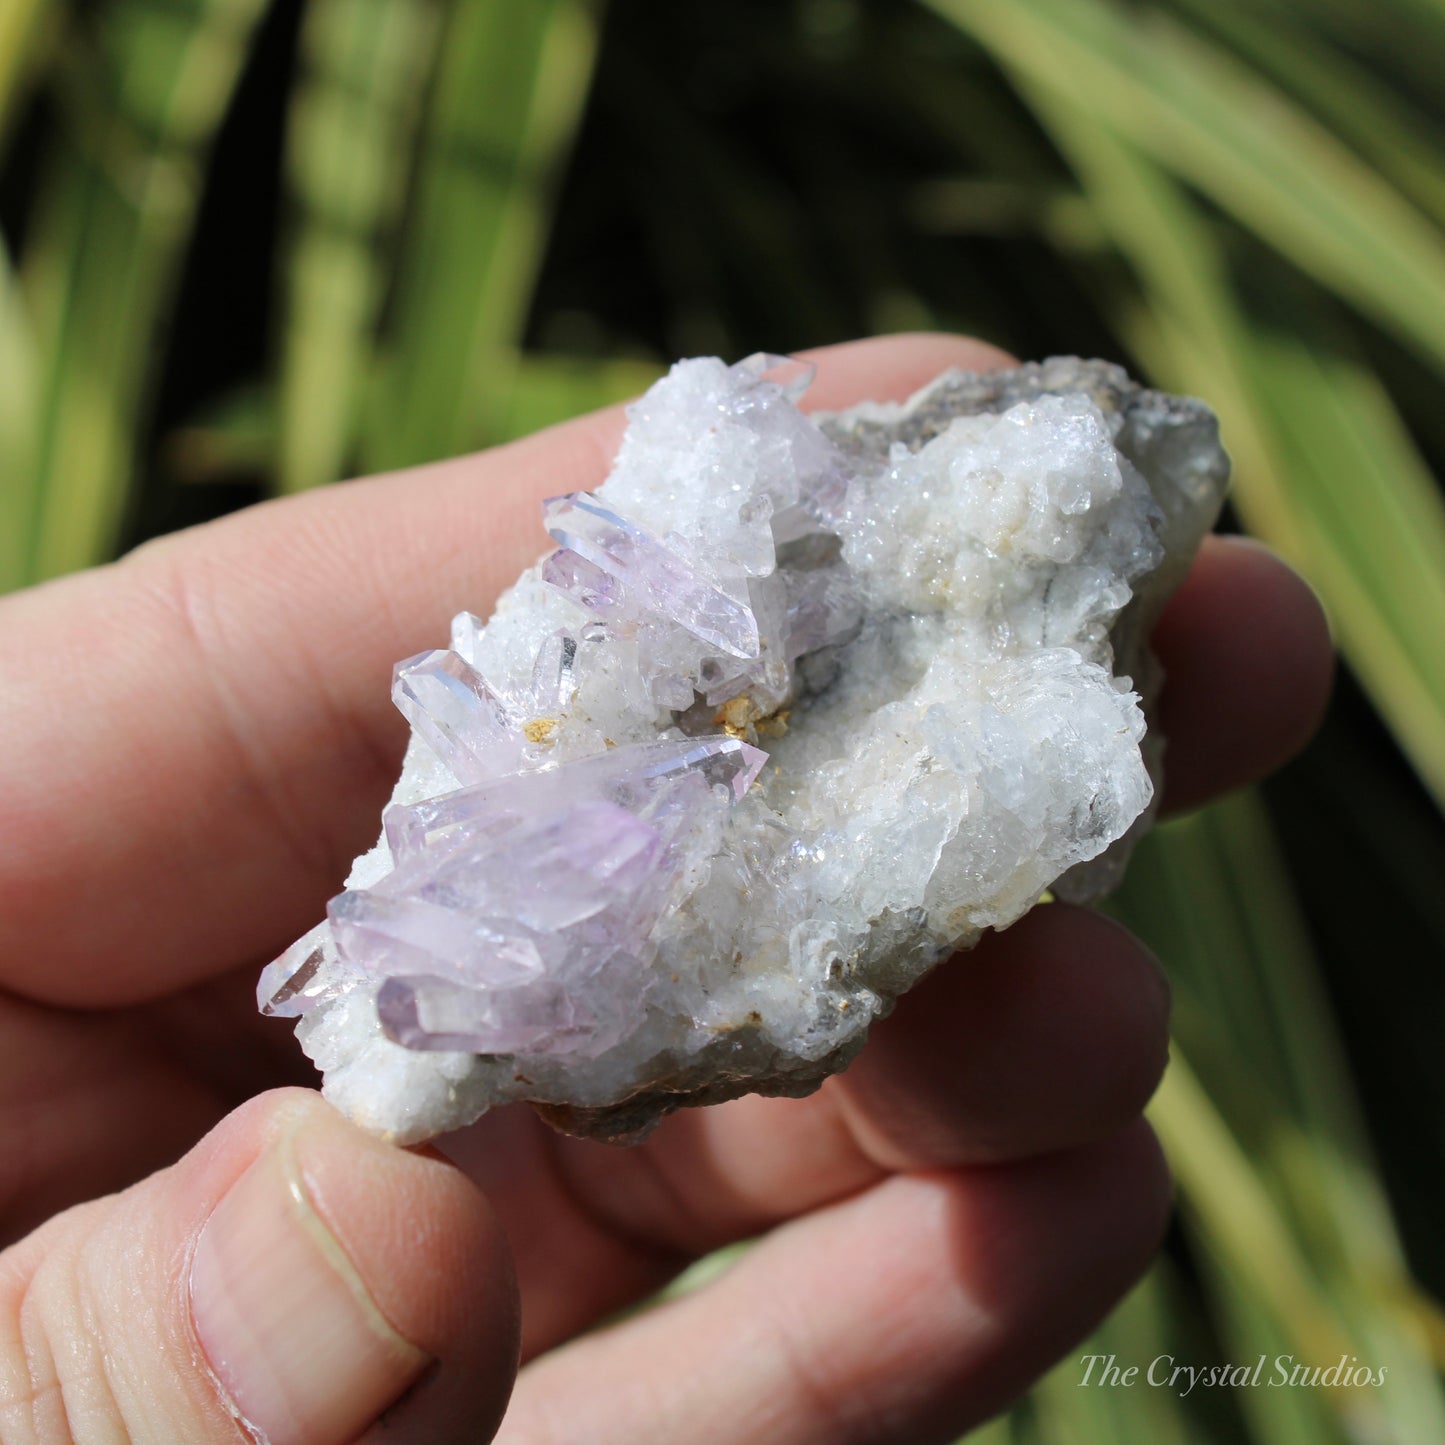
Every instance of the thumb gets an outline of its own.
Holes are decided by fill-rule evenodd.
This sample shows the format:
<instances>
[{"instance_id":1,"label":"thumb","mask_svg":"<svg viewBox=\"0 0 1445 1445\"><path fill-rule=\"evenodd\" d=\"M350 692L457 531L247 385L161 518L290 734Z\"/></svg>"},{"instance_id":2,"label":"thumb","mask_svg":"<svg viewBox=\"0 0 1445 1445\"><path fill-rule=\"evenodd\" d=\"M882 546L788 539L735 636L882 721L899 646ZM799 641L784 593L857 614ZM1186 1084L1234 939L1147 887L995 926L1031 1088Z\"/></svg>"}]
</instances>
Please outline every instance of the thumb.
<instances>
[{"instance_id":1,"label":"thumb","mask_svg":"<svg viewBox=\"0 0 1445 1445\"><path fill-rule=\"evenodd\" d=\"M294 1088L261 1095L225 1119L182 1160L125 1191L63 1212L0 1256L0 1439L20 1445L134 1441L139 1445L260 1440L270 1445L344 1445L365 1438L383 1414L388 1442L489 1440L502 1416L517 1362L518 1312L510 1259L499 1227L481 1194L441 1158L396 1149L360 1132L313 1093Z\"/></svg>"}]
</instances>

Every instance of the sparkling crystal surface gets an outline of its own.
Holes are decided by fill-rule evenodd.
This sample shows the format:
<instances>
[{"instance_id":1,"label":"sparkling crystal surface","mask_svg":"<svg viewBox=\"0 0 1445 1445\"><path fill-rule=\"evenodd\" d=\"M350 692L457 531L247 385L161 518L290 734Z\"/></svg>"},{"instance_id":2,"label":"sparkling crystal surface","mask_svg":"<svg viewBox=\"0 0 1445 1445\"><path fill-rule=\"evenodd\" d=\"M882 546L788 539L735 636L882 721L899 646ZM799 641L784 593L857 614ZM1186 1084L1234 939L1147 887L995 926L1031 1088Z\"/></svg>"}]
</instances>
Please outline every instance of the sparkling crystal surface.
<instances>
[{"instance_id":1,"label":"sparkling crystal surface","mask_svg":"<svg viewBox=\"0 0 1445 1445\"><path fill-rule=\"evenodd\" d=\"M457 778L473 781L514 769L521 761L523 741L502 699L492 690L482 675L455 650L432 650L396 664L392 699L412 728Z\"/></svg>"},{"instance_id":2,"label":"sparkling crystal surface","mask_svg":"<svg viewBox=\"0 0 1445 1445\"><path fill-rule=\"evenodd\" d=\"M799 408L811 369L765 354L730 367L712 358L681 362L636 404L611 476L599 489L546 502L545 525L560 547L517 581L488 622L460 612L449 648L400 663L393 695L414 736L376 848L359 859L324 921L264 971L257 995L263 1011L293 1018L332 1100L362 1124L403 1141L427 1138L509 1100L531 1099L559 1126L600 1137L636 1137L670 1109L750 1092L804 1094L853 1058L874 1019L944 956L1025 913L1045 891L1085 900L1113 886L1132 842L1148 824L1160 771L1160 737L1145 724L1161 682L1146 637L1218 510L1228 472L1212 416L1199 404L1140 390L1116 367L1066 358L985 376L949 372L911 400L810 419Z\"/></svg>"},{"instance_id":3,"label":"sparkling crystal surface","mask_svg":"<svg viewBox=\"0 0 1445 1445\"><path fill-rule=\"evenodd\" d=\"M575 553L637 596L642 606L661 617L671 619L702 640L741 658L755 657L760 649L755 615L748 604L731 597L710 582L699 566L691 565L648 531L584 492L549 499L543 506L548 533L563 547Z\"/></svg>"}]
</instances>

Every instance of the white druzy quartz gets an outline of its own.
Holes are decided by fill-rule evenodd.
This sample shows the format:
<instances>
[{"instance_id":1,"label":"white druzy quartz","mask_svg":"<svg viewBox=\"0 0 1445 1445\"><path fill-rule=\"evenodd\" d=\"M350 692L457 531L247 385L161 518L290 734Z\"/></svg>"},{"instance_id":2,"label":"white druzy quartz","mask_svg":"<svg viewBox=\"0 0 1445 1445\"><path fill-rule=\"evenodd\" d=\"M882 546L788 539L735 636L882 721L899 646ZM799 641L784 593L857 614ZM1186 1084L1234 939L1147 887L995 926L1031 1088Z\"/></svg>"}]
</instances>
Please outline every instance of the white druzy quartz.
<instances>
[{"instance_id":1,"label":"white druzy quartz","mask_svg":"<svg viewBox=\"0 0 1445 1445\"><path fill-rule=\"evenodd\" d=\"M266 970L259 991L264 1012L293 1016L330 1099L360 1124L404 1142L464 1125L495 1104L529 1099L559 1128L603 1138L637 1138L670 1109L751 1093L804 1094L850 1062L876 1019L942 958L1023 915L1047 891L1083 901L1110 887L1151 812L1162 750L1146 723L1159 683L1147 633L1218 511L1229 470L1211 413L1199 404L1138 389L1117 367L1067 358L992 374L947 373L909 401L808 418L795 405L806 377L782 384L773 357L731 365L709 358L680 362L636 404L612 474L598 490L548 501L543 514L559 549L521 577L486 623L459 613L449 646L399 663L394 696L414 733L378 846L359 860L323 922Z\"/></svg>"}]
</instances>

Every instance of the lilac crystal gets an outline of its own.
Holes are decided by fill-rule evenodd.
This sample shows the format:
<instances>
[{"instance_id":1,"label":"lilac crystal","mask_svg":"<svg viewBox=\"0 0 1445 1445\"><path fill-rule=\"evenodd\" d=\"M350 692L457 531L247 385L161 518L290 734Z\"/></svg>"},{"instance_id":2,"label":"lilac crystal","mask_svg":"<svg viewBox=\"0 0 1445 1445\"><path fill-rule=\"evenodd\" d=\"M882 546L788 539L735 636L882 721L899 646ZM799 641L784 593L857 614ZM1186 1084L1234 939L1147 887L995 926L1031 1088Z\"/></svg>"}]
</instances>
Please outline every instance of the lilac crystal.
<instances>
[{"instance_id":1,"label":"lilac crystal","mask_svg":"<svg viewBox=\"0 0 1445 1445\"><path fill-rule=\"evenodd\" d=\"M862 617L857 591L844 566L826 565L790 574L787 595L786 655L790 661L839 642L855 632Z\"/></svg>"},{"instance_id":2,"label":"lilac crystal","mask_svg":"<svg viewBox=\"0 0 1445 1445\"><path fill-rule=\"evenodd\" d=\"M736 738L678 736L495 778L386 812L384 832L396 866L369 887L347 889L329 904L328 921L270 967L261 985L264 1012L300 1014L322 995L323 937L335 948L337 974L347 981L368 977L380 983L380 1021L390 1036L411 1049L506 1053L595 1053L607 1048L638 1014L648 993L652 929L700 863L698 852L721 816L746 794L767 754ZM583 984L595 994L598 969L610 980L607 1008L579 1004ZM539 659L569 655L555 633L543 645Z\"/></svg>"},{"instance_id":3,"label":"lilac crystal","mask_svg":"<svg viewBox=\"0 0 1445 1445\"><path fill-rule=\"evenodd\" d=\"M757 657L759 647L757 626L750 607L713 585L700 568L690 564L645 529L584 491L550 499L543 504L547 530L557 542L618 580L648 608L675 621L697 637L739 658Z\"/></svg>"},{"instance_id":4,"label":"lilac crystal","mask_svg":"<svg viewBox=\"0 0 1445 1445\"><path fill-rule=\"evenodd\" d=\"M558 548L522 576L486 622L464 611L452 622L451 645L399 665L393 694L414 735L376 847L358 860L325 920L263 971L257 998L264 1012L291 1017L333 1100L357 1121L401 1141L427 1138L514 1098L550 1105L558 1125L603 1138L636 1134L671 1108L751 1091L804 1094L849 1062L875 1019L942 956L1021 916L1045 890L1083 900L1109 887L1147 817L1160 748L1143 723L1159 680L1146 644L1150 624L1218 506L1227 467L1203 407L1141 391L1111 366L1065 360L988 376L945 375L906 405L869 404L820 424L797 407L812 368L763 353L731 368L712 358L682 363L635 405L612 472L597 492L553 497L543 515Z\"/></svg>"},{"instance_id":5,"label":"lilac crystal","mask_svg":"<svg viewBox=\"0 0 1445 1445\"><path fill-rule=\"evenodd\" d=\"M475 838L501 836L534 815L560 813L580 797L596 797L641 814L652 804L660 788L675 779L695 773L709 789L723 787L738 802L756 778L768 756L761 750L731 736L667 739L615 748L554 768L512 775L408 805L391 804L383 815L385 837L394 856L399 859L471 847Z\"/></svg>"},{"instance_id":6,"label":"lilac crystal","mask_svg":"<svg viewBox=\"0 0 1445 1445\"><path fill-rule=\"evenodd\" d=\"M575 601L594 617L603 620L636 619L637 609L630 605L625 588L618 578L573 550L563 547L543 562L542 577L548 584Z\"/></svg>"},{"instance_id":7,"label":"lilac crystal","mask_svg":"<svg viewBox=\"0 0 1445 1445\"><path fill-rule=\"evenodd\" d=\"M612 802L586 800L515 819L509 828L470 831L468 846L423 849L399 860L397 868L370 889L345 892L330 904L329 919L341 958L390 986L381 1018L387 1029L398 1019L399 1040L416 1049L466 1049L478 1053L599 1051L641 1006L648 987L649 933L681 865L677 842L684 816L655 809L643 817ZM593 973L600 957L606 957L616 985L616 1007L607 1021L578 1007L576 985Z\"/></svg>"}]
</instances>

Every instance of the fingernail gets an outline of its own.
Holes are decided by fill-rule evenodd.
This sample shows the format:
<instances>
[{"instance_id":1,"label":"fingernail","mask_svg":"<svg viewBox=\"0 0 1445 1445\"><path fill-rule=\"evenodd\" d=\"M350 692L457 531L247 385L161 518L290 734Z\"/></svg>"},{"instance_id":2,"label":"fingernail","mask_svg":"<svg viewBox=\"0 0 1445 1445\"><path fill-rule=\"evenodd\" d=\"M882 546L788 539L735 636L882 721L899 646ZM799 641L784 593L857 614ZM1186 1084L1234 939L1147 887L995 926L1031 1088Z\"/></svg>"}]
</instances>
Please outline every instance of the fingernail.
<instances>
[{"instance_id":1,"label":"fingernail","mask_svg":"<svg viewBox=\"0 0 1445 1445\"><path fill-rule=\"evenodd\" d=\"M297 1144L308 1128L304 1122L270 1144L220 1200L198 1239L190 1274L192 1320L204 1354L234 1413L267 1445L348 1445L421 1374L430 1357L403 1338L383 1316L345 1249L317 1210L298 1158ZM319 1139L306 1153L307 1173L358 1164Z\"/></svg>"}]
</instances>

